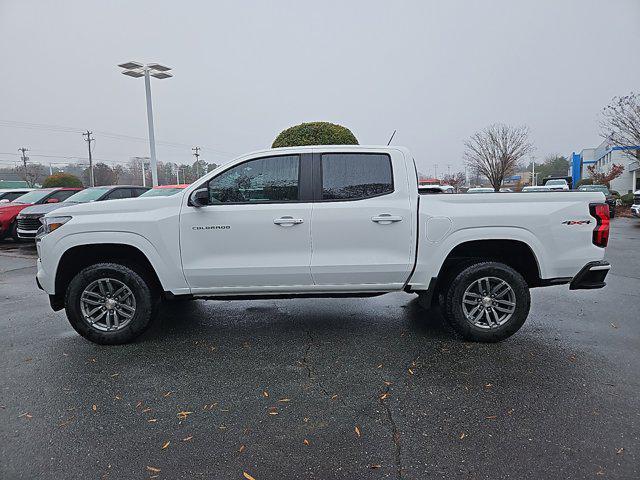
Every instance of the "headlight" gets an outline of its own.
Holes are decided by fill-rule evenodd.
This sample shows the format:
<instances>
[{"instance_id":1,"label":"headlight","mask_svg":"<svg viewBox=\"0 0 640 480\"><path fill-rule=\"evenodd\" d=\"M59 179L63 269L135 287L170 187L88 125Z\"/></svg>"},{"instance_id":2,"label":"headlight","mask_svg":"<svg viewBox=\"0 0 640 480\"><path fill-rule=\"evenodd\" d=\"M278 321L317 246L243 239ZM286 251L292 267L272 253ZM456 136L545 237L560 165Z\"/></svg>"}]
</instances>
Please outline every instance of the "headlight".
<instances>
[{"instance_id":1,"label":"headlight","mask_svg":"<svg viewBox=\"0 0 640 480\"><path fill-rule=\"evenodd\" d=\"M70 216L61 216L45 217L47 216L39 218L42 225L38 232L42 235L50 233L56 230L73 218Z\"/></svg>"}]
</instances>

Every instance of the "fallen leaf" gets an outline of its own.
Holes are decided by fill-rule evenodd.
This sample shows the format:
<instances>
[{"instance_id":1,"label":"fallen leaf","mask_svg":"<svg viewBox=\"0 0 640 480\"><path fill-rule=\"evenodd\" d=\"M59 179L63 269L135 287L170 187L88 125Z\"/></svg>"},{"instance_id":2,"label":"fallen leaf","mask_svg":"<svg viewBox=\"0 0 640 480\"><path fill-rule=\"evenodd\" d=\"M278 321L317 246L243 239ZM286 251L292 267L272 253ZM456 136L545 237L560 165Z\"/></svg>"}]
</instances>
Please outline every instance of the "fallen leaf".
<instances>
[{"instance_id":1,"label":"fallen leaf","mask_svg":"<svg viewBox=\"0 0 640 480\"><path fill-rule=\"evenodd\" d=\"M148 407L144 409L143 408L142 413L146 413L152 410L152 409Z\"/></svg>"},{"instance_id":2,"label":"fallen leaf","mask_svg":"<svg viewBox=\"0 0 640 480\"><path fill-rule=\"evenodd\" d=\"M492 415L490 416L486 416L485 419L490 420L496 419L497 417L496 415Z\"/></svg>"},{"instance_id":3,"label":"fallen leaf","mask_svg":"<svg viewBox=\"0 0 640 480\"><path fill-rule=\"evenodd\" d=\"M611 327L615 329L619 328L613 323L610 323Z\"/></svg>"},{"instance_id":4,"label":"fallen leaf","mask_svg":"<svg viewBox=\"0 0 640 480\"><path fill-rule=\"evenodd\" d=\"M576 356L577 355L573 354L571 355L570 355L568 359L570 360L568 361L575 362L576 360Z\"/></svg>"},{"instance_id":5,"label":"fallen leaf","mask_svg":"<svg viewBox=\"0 0 640 480\"><path fill-rule=\"evenodd\" d=\"M489 383L488 383L483 386L486 388L492 388L493 386L493 384Z\"/></svg>"},{"instance_id":6,"label":"fallen leaf","mask_svg":"<svg viewBox=\"0 0 640 480\"><path fill-rule=\"evenodd\" d=\"M514 411L514 409L511 409L507 411L508 416L509 415L512 415Z\"/></svg>"},{"instance_id":7,"label":"fallen leaf","mask_svg":"<svg viewBox=\"0 0 640 480\"><path fill-rule=\"evenodd\" d=\"M155 419L151 419L147 420L149 423L153 423L157 422L157 419L153 418Z\"/></svg>"},{"instance_id":8,"label":"fallen leaf","mask_svg":"<svg viewBox=\"0 0 640 480\"><path fill-rule=\"evenodd\" d=\"M265 390L263 390L262 395L266 398L270 397L269 396L269 393Z\"/></svg>"},{"instance_id":9,"label":"fallen leaf","mask_svg":"<svg viewBox=\"0 0 640 480\"><path fill-rule=\"evenodd\" d=\"M170 443L170 441L167 441L163 444L162 449L165 449L169 447Z\"/></svg>"},{"instance_id":10,"label":"fallen leaf","mask_svg":"<svg viewBox=\"0 0 640 480\"><path fill-rule=\"evenodd\" d=\"M273 407L270 407L268 414L271 415L278 415L278 413L277 408L272 406Z\"/></svg>"},{"instance_id":11,"label":"fallen leaf","mask_svg":"<svg viewBox=\"0 0 640 480\"><path fill-rule=\"evenodd\" d=\"M339 395L335 394L331 396L331 400L335 400L339 397L337 396Z\"/></svg>"},{"instance_id":12,"label":"fallen leaf","mask_svg":"<svg viewBox=\"0 0 640 480\"><path fill-rule=\"evenodd\" d=\"M378 365L377 366L376 368L380 369L381 367L382 369L383 365L382 363Z\"/></svg>"},{"instance_id":13,"label":"fallen leaf","mask_svg":"<svg viewBox=\"0 0 640 480\"><path fill-rule=\"evenodd\" d=\"M387 386L391 386L392 384L392 382L388 381L386 381L382 382Z\"/></svg>"},{"instance_id":14,"label":"fallen leaf","mask_svg":"<svg viewBox=\"0 0 640 480\"><path fill-rule=\"evenodd\" d=\"M242 453L245 449L246 448L244 444L241 444L238 450L238 453Z\"/></svg>"},{"instance_id":15,"label":"fallen leaf","mask_svg":"<svg viewBox=\"0 0 640 480\"><path fill-rule=\"evenodd\" d=\"M599 468L597 472L596 471L596 475L600 476L605 475L605 473L604 469L600 466L597 468Z\"/></svg>"},{"instance_id":16,"label":"fallen leaf","mask_svg":"<svg viewBox=\"0 0 640 480\"><path fill-rule=\"evenodd\" d=\"M148 466L146 466L147 471L151 472L152 473L160 473L161 471L161 469L159 468Z\"/></svg>"},{"instance_id":17,"label":"fallen leaf","mask_svg":"<svg viewBox=\"0 0 640 480\"><path fill-rule=\"evenodd\" d=\"M624 451L624 447L621 447L616 449L616 453L617 455L621 455Z\"/></svg>"},{"instance_id":18,"label":"fallen leaf","mask_svg":"<svg viewBox=\"0 0 640 480\"><path fill-rule=\"evenodd\" d=\"M163 396L165 398L169 397L173 392L172 391L168 391L164 393Z\"/></svg>"},{"instance_id":19,"label":"fallen leaf","mask_svg":"<svg viewBox=\"0 0 640 480\"><path fill-rule=\"evenodd\" d=\"M139 408L142 404L142 402L140 401L136 404L136 408Z\"/></svg>"},{"instance_id":20,"label":"fallen leaf","mask_svg":"<svg viewBox=\"0 0 640 480\"><path fill-rule=\"evenodd\" d=\"M459 438L462 440L463 439L467 436L466 433L462 432Z\"/></svg>"},{"instance_id":21,"label":"fallen leaf","mask_svg":"<svg viewBox=\"0 0 640 480\"><path fill-rule=\"evenodd\" d=\"M292 400L288 398L282 398L278 400L278 402L285 403L289 402Z\"/></svg>"},{"instance_id":22,"label":"fallen leaf","mask_svg":"<svg viewBox=\"0 0 640 480\"><path fill-rule=\"evenodd\" d=\"M24 417L29 419L33 417L32 416L29 412L26 412L21 414L17 417L19 418Z\"/></svg>"},{"instance_id":23,"label":"fallen leaf","mask_svg":"<svg viewBox=\"0 0 640 480\"><path fill-rule=\"evenodd\" d=\"M310 442L306 439L304 439L303 442L303 444L309 446L310 444Z\"/></svg>"},{"instance_id":24,"label":"fallen leaf","mask_svg":"<svg viewBox=\"0 0 640 480\"><path fill-rule=\"evenodd\" d=\"M379 396L380 400L384 400L389 397L390 394L387 392L383 393L380 397Z\"/></svg>"},{"instance_id":25,"label":"fallen leaf","mask_svg":"<svg viewBox=\"0 0 640 480\"><path fill-rule=\"evenodd\" d=\"M368 467L371 469L378 469L382 467L382 465L378 464L373 464Z\"/></svg>"},{"instance_id":26,"label":"fallen leaf","mask_svg":"<svg viewBox=\"0 0 640 480\"><path fill-rule=\"evenodd\" d=\"M122 397L119 395L117 395L113 398L115 398L115 400L121 400Z\"/></svg>"},{"instance_id":27,"label":"fallen leaf","mask_svg":"<svg viewBox=\"0 0 640 480\"><path fill-rule=\"evenodd\" d=\"M194 412L186 411L179 411L177 415L179 419L183 420L187 418L187 416L193 413Z\"/></svg>"},{"instance_id":28,"label":"fallen leaf","mask_svg":"<svg viewBox=\"0 0 640 480\"><path fill-rule=\"evenodd\" d=\"M245 471L243 471L243 476L248 480L255 480L255 478Z\"/></svg>"},{"instance_id":29,"label":"fallen leaf","mask_svg":"<svg viewBox=\"0 0 640 480\"><path fill-rule=\"evenodd\" d=\"M361 432L358 426L355 426L354 430L358 438L359 437L361 436Z\"/></svg>"},{"instance_id":30,"label":"fallen leaf","mask_svg":"<svg viewBox=\"0 0 640 480\"><path fill-rule=\"evenodd\" d=\"M95 404L92 405L92 409L95 413L97 410L97 405Z\"/></svg>"},{"instance_id":31,"label":"fallen leaf","mask_svg":"<svg viewBox=\"0 0 640 480\"><path fill-rule=\"evenodd\" d=\"M115 373L110 376L113 378L114 378L120 375L119 373Z\"/></svg>"},{"instance_id":32,"label":"fallen leaf","mask_svg":"<svg viewBox=\"0 0 640 480\"><path fill-rule=\"evenodd\" d=\"M410 368L409 367L408 372L411 376L412 375L414 374L414 370Z\"/></svg>"}]
</instances>

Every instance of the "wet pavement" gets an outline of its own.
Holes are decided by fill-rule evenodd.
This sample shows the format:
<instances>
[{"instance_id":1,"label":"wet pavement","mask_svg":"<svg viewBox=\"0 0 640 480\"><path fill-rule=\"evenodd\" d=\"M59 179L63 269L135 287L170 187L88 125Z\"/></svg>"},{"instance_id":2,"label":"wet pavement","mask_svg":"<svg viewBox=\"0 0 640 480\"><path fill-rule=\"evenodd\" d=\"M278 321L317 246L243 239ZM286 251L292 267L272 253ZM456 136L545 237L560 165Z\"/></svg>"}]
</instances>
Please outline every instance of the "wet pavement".
<instances>
[{"instance_id":1,"label":"wet pavement","mask_svg":"<svg viewBox=\"0 0 640 480\"><path fill-rule=\"evenodd\" d=\"M170 479L310 479L451 478L474 479L525 478L640 478L640 220L619 218L613 221L608 259L613 265L605 290L569 292L567 285L533 290L531 315L519 333L501 344L476 344L464 342L442 323L438 313L420 310L414 296L400 293L365 299L313 299L262 301L202 301L165 305L159 322L134 345L104 347L92 344L75 334L62 312L51 312L46 296L35 286L35 250L6 241L0 248L0 434L0 479L78 478L85 479L165 478Z\"/></svg>"}]
</instances>

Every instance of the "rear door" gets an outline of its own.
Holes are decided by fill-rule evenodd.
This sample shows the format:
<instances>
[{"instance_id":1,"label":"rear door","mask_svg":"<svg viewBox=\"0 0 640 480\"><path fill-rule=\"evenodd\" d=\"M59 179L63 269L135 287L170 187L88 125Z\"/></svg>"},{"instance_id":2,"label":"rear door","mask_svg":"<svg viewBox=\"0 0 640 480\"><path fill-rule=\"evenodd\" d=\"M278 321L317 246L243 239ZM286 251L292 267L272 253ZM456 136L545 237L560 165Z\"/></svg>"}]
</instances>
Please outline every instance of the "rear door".
<instances>
[{"instance_id":1,"label":"rear door","mask_svg":"<svg viewBox=\"0 0 640 480\"><path fill-rule=\"evenodd\" d=\"M414 220L412 213L407 182L406 163L402 153L350 152L314 154L314 193L315 199L312 222L312 252L311 271L315 284L326 286L360 285L364 288L399 288L406 282L413 264Z\"/></svg>"}]
</instances>

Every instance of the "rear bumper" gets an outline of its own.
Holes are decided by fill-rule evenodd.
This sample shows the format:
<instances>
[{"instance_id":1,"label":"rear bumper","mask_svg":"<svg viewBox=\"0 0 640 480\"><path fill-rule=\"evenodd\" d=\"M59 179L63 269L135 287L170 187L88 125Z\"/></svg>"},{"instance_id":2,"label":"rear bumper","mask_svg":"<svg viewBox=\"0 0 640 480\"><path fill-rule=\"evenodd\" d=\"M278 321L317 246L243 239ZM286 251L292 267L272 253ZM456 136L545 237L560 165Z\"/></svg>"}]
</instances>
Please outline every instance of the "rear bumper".
<instances>
[{"instance_id":1,"label":"rear bumper","mask_svg":"<svg viewBox=\"0 0 640 480\"><path fill-rule=\"evenodd\" d=\"M604 281L611 267L609 262L602 260L587 263L571 281L569 286L570 290L585 289L596 289L603 288L606 284Z\"/></svg>"}]
</instances>

